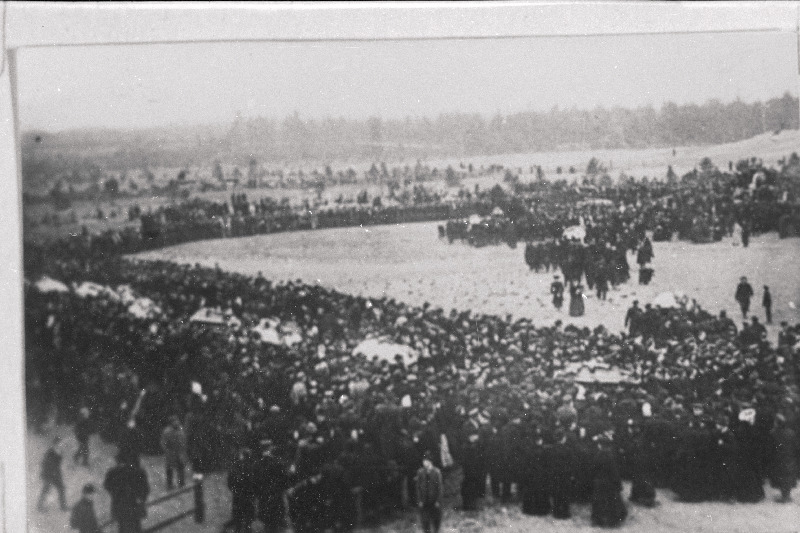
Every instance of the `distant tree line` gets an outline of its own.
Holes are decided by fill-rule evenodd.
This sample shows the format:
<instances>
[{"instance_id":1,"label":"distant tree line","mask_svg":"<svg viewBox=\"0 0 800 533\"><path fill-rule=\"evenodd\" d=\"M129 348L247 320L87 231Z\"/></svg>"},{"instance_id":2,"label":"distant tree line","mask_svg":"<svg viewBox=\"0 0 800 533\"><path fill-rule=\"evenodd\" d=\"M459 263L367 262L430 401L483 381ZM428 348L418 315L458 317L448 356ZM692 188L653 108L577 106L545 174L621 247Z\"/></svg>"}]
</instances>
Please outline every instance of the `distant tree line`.
<instances>
[{"instance_id":1,"label":"distant tree line","mask_svg":"<svg viewBox=\"0 0 800 533\"><path fill-rule=\"evenodd\" d=\"M433 157L488 155L578 149L605 149L714 144L736 141L766 132L798 128L798 99L787 93L781 97L754 103L709 101L702 105L666 103L658 111L651 106L632 109L598 107L591 110L553 108L546 112L526 112L488 117L473 113L451 113L432 118L383 119L376 117L360 120L339 118L307 119L295 113L281 120L272 118L238 118L229 126L206 126L136 131L97 132L85 130L55 134L31 132L23 140L23 175L50 174L65 166L85 168L126 169L149 166L180 167L211 164L216 158L247 168L254 156L260 162L281 163L380 160L403 160Z\"/></svg>"}]
</instances>

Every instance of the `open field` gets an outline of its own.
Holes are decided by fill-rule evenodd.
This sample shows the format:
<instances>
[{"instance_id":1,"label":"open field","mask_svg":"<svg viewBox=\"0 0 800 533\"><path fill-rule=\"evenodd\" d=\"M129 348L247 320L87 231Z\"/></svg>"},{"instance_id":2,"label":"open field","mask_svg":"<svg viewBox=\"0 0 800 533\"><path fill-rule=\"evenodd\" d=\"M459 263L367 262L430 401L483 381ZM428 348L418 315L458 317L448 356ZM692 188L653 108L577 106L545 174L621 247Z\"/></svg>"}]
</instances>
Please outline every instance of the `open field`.
<instances>
[{"instance_id":1,"label":"open field","mask_svg":"<svg viewBox=\"0 0 800 533\"><path fill-rule=\"evenodd\" d=\"M685 242L654 243L654 279L648 287L636 284L635 257L629 256L633 279L608 293L608 301L598 301L593 294L588 294L585 316L575 319L568 315L568 305L557 312L550 303L549 290L552 274L531 272L523 262L524 245L511 250L506 244L476 249L459 242L450 245L438 238L435 222L399 226L381 226L286 233L236 239L195 242L141 254L142 259L161 259L208 266L219 265L222 269L256 275L259 271L272 280L300 279L309 283L318 283L344 292L372 297L387 297L418 305L426 301L447 311L453 309L528 318L541 325L551 325L556 319L591 327L603 324L612 331L621 331L627 309L635 298L643 305L663 291L680 291L696 299L701 306L714 313L724 308L737 322L741 314L733 297L740 276L747 276L756 293L750 309L764 321L763 310L760 306L763 285L768 285L773 295L773 321L800 322L800 278L797 274L797 259L800 255L800 239L779 240L775 234L756 236L746 250L727 239L715 244L697 245ZM774 339L778 329L773 325L770 333Z\"/></svg>"}]
</instances>

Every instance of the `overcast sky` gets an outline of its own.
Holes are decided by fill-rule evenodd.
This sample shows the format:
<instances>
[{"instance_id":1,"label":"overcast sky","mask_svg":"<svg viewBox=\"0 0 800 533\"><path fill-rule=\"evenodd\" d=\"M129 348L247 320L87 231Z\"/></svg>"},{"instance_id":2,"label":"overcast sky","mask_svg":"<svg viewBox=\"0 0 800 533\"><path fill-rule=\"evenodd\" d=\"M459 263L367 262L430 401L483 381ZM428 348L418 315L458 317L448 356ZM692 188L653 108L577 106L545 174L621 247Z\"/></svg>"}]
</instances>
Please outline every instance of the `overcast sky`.
<instances>
[{"instance_id":1,"label":"overcast sky","mask_svg":"<svg viewBox=\"0 0 800 533\"><path fill-rule=\"evenodd\" d=\"M19 54L20 121L23 129L60 130L87 127L137 128L175 124L230 122L238 110L245 116L268 116L281 118L297 110L302 117L434 116L443 112L509 113L528 110L547 110L556 105L562 108L660 106L666 101L702 103L713 98L727 102L739 98L747 102L781 96L785 92L798 93L797 35L791 33L762 33L555 38L490 40L198 44L80 47L22 49Z\"/></svg>"}]
</instances>

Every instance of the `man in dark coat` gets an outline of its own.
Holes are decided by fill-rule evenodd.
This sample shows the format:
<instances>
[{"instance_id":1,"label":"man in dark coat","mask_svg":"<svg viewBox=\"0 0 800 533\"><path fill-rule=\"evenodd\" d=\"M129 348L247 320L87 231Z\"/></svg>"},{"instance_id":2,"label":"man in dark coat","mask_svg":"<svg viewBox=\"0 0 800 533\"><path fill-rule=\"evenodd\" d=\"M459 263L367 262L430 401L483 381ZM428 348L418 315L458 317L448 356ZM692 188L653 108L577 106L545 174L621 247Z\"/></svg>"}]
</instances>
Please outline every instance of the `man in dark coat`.
<instances>
[{"instance_id":1,"label":"man in dark coat","mask_svg":"<svg viewBox=\"0 0 800 533\"><path fill-rule=\"evenodd\" d=\"M256 470L256 494L258 498L258 518L266 526L268 530L285 528L285 519L286 511L284 501L284 491L289 487L288 465L283 461L274 455L275 447L268 442Z\"/></svg>"},{"instance_id":2,"label":"man in dark coat","mask_svg":"<svg viewBox=\"0 0 800 533\"><path fill-rule=\"evenodd\" d=\"M762 453L758 428L754 427L754 422L756 415L753 408L741 410L736 421L729 426L734 435L737 443L735 461L735 497L737 501L745 503L756 503L764 499L765 495L763 487L763 472L761 468L761 459Z\"/></svg>"},{"instance_id":3,"label":"man in dark coat","mask_svg":"<svg viewBox=\"0 0 800 533\"><path fill-rule=\"evenodd\" d=\"M634 300L631 306L626 313L624 325L629 328L629 334L632 338L639 334L639 322L642 312L641 308L638 307L638 300Z\"/></svg>"},{"instance_id":4,"label":"man in dark coat","mask_svg":"<svg viewBox=\"0 0 800 533\"><path fill-rule=\"evenodd\" d=\"M93 503L93 496L95 492L95 486L90 483L85 485L82 490L82 497L73 507L70 519L70 527L79 531L79 533L102 533L98 523Z\"/></svg>"},{"instance_id":5,"label":"man in dark coat","mask_svg":"<svg viewBox=\"0 0 800 533\"><path fill-rule=\"evenodd\" d=\"M424 533L438 533L442 519L441 501L443 494L443 485L441 471L433 465L433 458L431 452L426 452L423 461L423 465L417 472L416 479L417 501Z\"/></svg>"},{"instance_id":6,"label":"man in dark coat","mask_svg":"<svg viewBox=\"0 0 800 533\"><path fill-rule=\"evenodd\" d=\"M485 470L483 465L482 454L478 446L479 435L473 434L468 437L466 446L463 452L462 464L463 478L461 490L462 502L462 509L465 511L474 511L478 510L477 502L480 496L480 485L485 482Z\"/></svg>"},{"instance_id":7,"label":"man in dark coat","mask_svg":"<svg viewBox=\"0 0 800 533\"><path fill-rule=\"evenodd\" d=\"M637 429L633 438L632 455L632 484L630 496L630 501L637 504L647 507L653 507L656 503L656 494L654 480L655 479L654 446L652 442L643 435L641 429Z\"/></svg>"},{"instance_id":8,"label":"man in dark coat","mask_svg":"<svg viewBox=\"0 0 800 533\"><path fill-rule=\"evenodd\" d=\"M526 450L522 470L520 488L522 500L522 512L527 515L542 516L548 515L551 510L550 494L548 488L548 475L545 451L542 438L538 437Z\"/></svg>"},{"instance_id":9,"label":"man in dark coat","mask_svg":"<svg viewBox=\"0 0 800 533\"><path fill-rule=\"evenodd\" d=\"M567 519L571 517L570 508L570 502L572 498L575 458L574 453L567 441L567 436L565 432L559 431L556 436L556 443L545 451L546 461L548 467L549 491L552 497L553 505L553 517L559 519Z\"/></svg>"},{"instance_id":10,"label":"man in dark coat","mask_svg":"<svg viewBox=\"0 0 800 533\"><path fill-rule=\"evenodd\" d=\"M53 486L58 491L60 507L62 511L68 510L65 498L65 490L61 467L63 457L61 451L61 439L57 435L53 440L42 461L40 477L43 482L42 488L37 505L37 510L43 513L45 500Z\"/></svg>"},{"instance_id":11,"label":"man in dark coat","mask_svg":"<svg viewBox=\"0 0 800 533\"><path fill-rule=\"evenodd\" d=\"M324 512L323 527L327 530L338 531L350 531L355 527L356 515L355 503L351 489L351 480L348 473L337 459L324 464L321 470L321 475L319 486L324 505Z\"/></svg>"},{"instance_id":12,"label":"man in dark coat","mask_svg":"<svg viewBox=\"0 0 800 533\"><path fill-rule=\"evenodd\" d=\"M551 284L550 288L550 292L552 296L552 301L555 308L560 310L563 304L564 296L564 286L560 279L559 275L555 275L554 280Z\"/></svg>"},{"instance_id":13,"label":"man in dark coat","mask_svg":"<svg viewBox=\"0 0 800 533\"><path fill-rule=\"evenodd\" d=\"M772 432L774 449L770 471L770 481L772 486L780 490L782 496L776 501L783 503L791 501L790 492L797 484L797 458L799 449L797 435L787 424L784 416L779 414L776 418L775 427Z\"/></svg>"},{"instance_id":14,"label":"man in dark coat","mask_svg":"<svg viewBox=\"0 0 800 533\"><path fill-rule=\"evenodd\" d=\"M751 299L754 293L752 286L748 282L746 277L741 277L740 282L737 286L735 294L735 300L739 303L742 313L743 318L746 318L748 313Z\"/></svg>"},{"instance_id":15,"label":"man in dark coat","mask_svg":"<svg viewBox=\"0 0 800 533\"><path fill-rule=\"evenodd\" d=\"M147 473L140 465L138 456L125 453L117 455L117 465L107 472L104 483L104 487L109 493L111 497L111 515L119 523L119 533L142 533L141 522L146 515L146 500L150 490Z\"/></svg>"},{"instance_id":16,"label":"man in dark coat","mask_svg":"<svg viewBox=\"0 0 800 533\"><path fill-rule=\"evenodd\" d=\"M592 512L591 517L593 525L604 527L615 527L621 524L627 516L627 510L621 496L622 482L614 455L611 449L611 442L602 435L598 438L599 450L594 459L593 470Z\"/></svg>"},{"instance_id":17,"label":"man in dark coat","mask_svg":"<svg viewBox=\"0 0 800 533\"><path fill-rule=\"evenodd\" d=\"M237 533L249 531L251 525L255 517L255 466L252 459L252 455L250 449L241 449L237 458L229 470L227 484L231 493L232 501L231 519L228 525Z\"/></svg>"}]
</instances>

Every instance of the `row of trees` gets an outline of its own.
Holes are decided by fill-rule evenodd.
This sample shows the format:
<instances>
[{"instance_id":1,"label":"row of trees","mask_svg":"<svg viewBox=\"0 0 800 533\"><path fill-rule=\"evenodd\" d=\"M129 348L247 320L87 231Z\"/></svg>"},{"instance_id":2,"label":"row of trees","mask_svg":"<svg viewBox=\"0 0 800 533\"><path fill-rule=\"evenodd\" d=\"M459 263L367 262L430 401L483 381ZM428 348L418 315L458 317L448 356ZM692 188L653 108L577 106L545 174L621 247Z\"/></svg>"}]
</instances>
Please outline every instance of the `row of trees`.
<instances>
[{"instance_id":1,"label":"row of trees","mask_svg":"<svg viewBox=\"0 0 800 533\"><path fill-rule=\"evenodd\" d=\"M252 161L291 166L304 162L315 164L329 161L400 160L578 149L633 148L724 143L743 139L766 132L798 128L798 99L787 93L781 97L749 104L737 100L727 104L712 100L702 105L666 103L659 111L652 107L581 110L554 108L547 112L527 112L489 117L466 113L443 114L435 118L380 119L352 120L343 118L305 119L295 113L281 120L270 118L245 119L238 116L231 126L219 127L202 126L138 131L80 131L51 134L32 132L22 139L22 165L26 186L38 181L51 182L53 176L79 172L83 176L105 170L121 170L151 166L176 168L209 165L216 159L242 166L241 181L253 179Z\"/></svg>"},{"instance_id":2,"label":"row of trees","mask_svg":"<svg viewBox=\"0 0 800 533\"><path fill-rule=\"evenodd\" d=\"M409 118L394 120L372 117L364 121L340 119L303 119L297 113L282 120L266 118L237 119L226 136L226 141L236 155L260 153L267 159L324 160L340 159L417 158L421 157L486 155L567 149L639 148L662 146L717 144L745 139L761 133L798 128L798 99L787 93L780 98L749 104L738 100L727 104L714 99L702 105L666 103L660 110L649 107L631 109L598 107L592 110L562 109L555 107L547 112L527 112L489 117L463 113L443 114L436 118Z\"/></svg>"}]
</instances>

